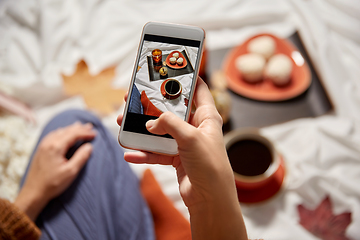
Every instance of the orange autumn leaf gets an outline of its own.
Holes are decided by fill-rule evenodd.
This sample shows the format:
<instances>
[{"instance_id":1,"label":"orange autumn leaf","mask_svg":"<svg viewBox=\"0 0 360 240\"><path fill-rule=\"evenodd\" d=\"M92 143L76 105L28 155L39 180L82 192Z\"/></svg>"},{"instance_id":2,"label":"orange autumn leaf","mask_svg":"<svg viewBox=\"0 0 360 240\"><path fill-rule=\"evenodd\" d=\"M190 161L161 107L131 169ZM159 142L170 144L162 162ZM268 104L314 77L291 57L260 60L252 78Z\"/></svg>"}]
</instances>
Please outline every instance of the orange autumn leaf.
<instances>
[{"instance_id":1,"label":"orange autumn leaf","mask_svg":"<svg viewBox=\"0 0 360 240\"><path fill-rule=\"evenodd\" d=\"M127 90L119 89L112 89L111 82L115 75L115 67L111 67L104 70L97 75L92 75L89 73L87 64L82 60L77 65L76 71L73 75L69 76L63 75L64 87L65 93L69 95L81 95L83 98L88 108L92 109L102 114L109 114L118 108L122 105L124 101L124 96Z\"/></svg>"}]
</instances>

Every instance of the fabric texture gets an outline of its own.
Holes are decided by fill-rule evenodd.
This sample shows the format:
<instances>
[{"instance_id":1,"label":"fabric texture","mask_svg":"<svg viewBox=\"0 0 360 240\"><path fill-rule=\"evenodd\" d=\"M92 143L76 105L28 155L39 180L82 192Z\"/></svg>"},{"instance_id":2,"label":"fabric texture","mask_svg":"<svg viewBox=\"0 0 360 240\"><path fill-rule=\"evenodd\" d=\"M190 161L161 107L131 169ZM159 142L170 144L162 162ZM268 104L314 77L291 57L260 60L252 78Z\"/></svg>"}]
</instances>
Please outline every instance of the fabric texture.
<instances>
[{"instance_id":1,"label":"fabric texture","mask_svg":"<svg viewBox=\"0 0 360 240\"><path fill-rule=\"evenodd\" d=\"M133 89L131 93L129 105L128 110L130 112L139 114L143 114L143 107L141 101L141 95L135 84L133 85Z\"/></svg>"},{"instance_id":2,"label":"fabric texture","mask_svg":"<svg viewBox=\"0 0 360 240\"><path fill-rule=\"evenodd\" d=\"M87 112L76 110L70 110L60 114L50 121L44 129L39 141L52 130L69 125L77 121L84 123L92 123L98 135L91 141L93 147L93 151L87 163L71 186L61 195L50 202L39 216L36 222L42 232L42 239L122 239L126 240L137 239L154 239L152 218L149 210L140 192L139 181L123 158L123 153L119 145L102 125L99 119ZM74 147L68 151L68 159L83 142L77 142Z\"/></svg>"},{"instance_id":3,"label":"fabric texture","mask_svg":"<svg viewBox=\"0 0 360 240\"><path fill-rule=\"evenodd\" d=\"M3 199L0 199L0 239L5 240L10 240L14 239L19 240L36 240L40 238L41 233L34 223L29 219L27 215L22 212L14 205L7 200Z\"/></svg>"},{"instance_id":4,"label":"fabric texture","mask_svg":"<svg viewBox=\"0 0 360 240\"><path fill-rule=\"evenodd\" d=\"M156 238L158 240L184 240L191 239L191 229L189 221L176 209L171 201L163 192L160 186L155 177L150 169L146 169L144 173L143 177L141 181L141 190L143 195L147 202L152 213L154 222Z\"/></svg>"},{"instance_id":5,"label":"fabric texture","mask_svg":"<svg viewBox=\"0 0 360 240\"><path fill-rule=\"evenodd\" d=\"M142 91L141 94L141 102L144 110L144 114L147 115L149 115L159 117L163 112L158 109L149 99L146 94L145 91Z\"/></svg>"},{"instance_id":6,"label":"fabric texture","mask_svg":"<svg viewBox=\"0 0 360 240\"><path fill-rule=\"evenodd\" d=\"M296 30L300 33L305 47L328 95L334 106L334 117L302 119L264 129L263 133L275 143L286 162L287 174L283 192L266 202L258 205L242 206L246 226L251 239L309 240L317 238L306 231L299 223L297 207L300 203L309 209L314 209L329 194L336 215L348 211L352 213L352 223L345 232L350 239L358 239L360 235L360 189L358 185L360 173L359 128L360 110L360 30L360 5L358 0L301 1L295 0L222 0L204 0L192 1L190 6L179 1L166 1L167 9L176 9L181 15L168 10L158 14L159 6L152 1L73 0L53 1L23 0L2 0L0 4L0 87L9 88L12 95L35 109L36 127L34 137L48 119L64 109L77 107L85 109L82 98L64 98L62 74L72 75L79 60L84 59L88 64L90 73L95 75L108 67L116 66L116 74L112 86L127 89L132 75L141 31L145 23L152 20L197 25L206 30L206 44L209 59L216 57L212 52L237 46L253 35L266 32L286 39ZM188 211L180 196L176 174L172 166L146 165L130 165L140 176L145 168L151 168L165 193L188 218ZM103 118L103 122L114 135L118 135L118 126L114 120L123 110L119 109L115 114ZM3 180L0 194L10 195L12 188ZM211 65L208 60L207 71L212 72L223 65ZM18 168L12 161L7 170L15 172ZM319 106L314 102L313 106L314 112ZM21 143L26 143L26 139L21 138Z\"/></svg>"}]
</instances>

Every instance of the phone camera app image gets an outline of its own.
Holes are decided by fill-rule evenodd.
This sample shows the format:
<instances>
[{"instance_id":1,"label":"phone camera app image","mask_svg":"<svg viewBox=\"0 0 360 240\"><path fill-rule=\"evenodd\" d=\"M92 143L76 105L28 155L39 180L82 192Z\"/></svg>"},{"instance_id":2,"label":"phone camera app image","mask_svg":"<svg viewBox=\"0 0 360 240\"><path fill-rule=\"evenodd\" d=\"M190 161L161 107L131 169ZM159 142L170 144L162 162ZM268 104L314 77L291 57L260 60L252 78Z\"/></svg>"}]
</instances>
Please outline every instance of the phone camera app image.
<instances>
[{"instance_id":1,"label":"phone camera app image","mask_svg":"<svg viewBox=\"0 0 360 240\"><path fill-rule=\"evenodd\" d=\"M119 143L124 147L132 149L148 151L175 156L178 152L177 143L170 134L155 134L155 132L150 132L146 127L146 122L159 118L164 112L170 112L183 120L187 121L190 115L190 109L192 98L194 93L205 34L204 30L198 27L174 24L149 22L144 27L141 38L130 86L128 98L119 135Z\"/></svg>"},{"instance_id":2,"label":"phone camera app image","mask_svg":"<svg viewBox=\"0 0 360 240\"><path fill-rule=\"evenodd\" d=\"M200 41L191 40L167 37L145 34L143 43L138 62L137 70L128 108L128 113L140 114L144 116L140 117L145 120L153 119L153 117L159 117L163 112L170 111L184 120L187 111L190 94L194 80L195 66L199 52Z\"/></svg>"}]
</instances>

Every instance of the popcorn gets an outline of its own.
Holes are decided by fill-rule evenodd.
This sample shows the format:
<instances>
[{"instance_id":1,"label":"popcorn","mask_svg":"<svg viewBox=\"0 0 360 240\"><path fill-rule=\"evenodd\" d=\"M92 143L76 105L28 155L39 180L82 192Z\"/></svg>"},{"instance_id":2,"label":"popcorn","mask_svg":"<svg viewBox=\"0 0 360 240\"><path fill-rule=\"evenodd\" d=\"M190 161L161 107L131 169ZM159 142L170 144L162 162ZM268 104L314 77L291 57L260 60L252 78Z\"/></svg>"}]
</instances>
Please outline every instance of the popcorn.
<instances>
[{"instance_id":1,"label":"popcorn","mask_svg":"<svg viewBox=\"0 0 360 240\"><path fill-rule=\"evenodd\" d=\"M8 177L16 182L20 182L21 178L23 175L27 166L28 158L27 156L14 156L16 157L12 158L7 169L7 173L6 171Z\"/></svg>"},{"instance_id":2,"label":"popcorn","mask_svg":"<svg viewBox=\"0 0 360 240\"><path fill-rule=\"evenodd\" d=\"M3 136L1 137L0 138L0 164L4 166L4 167L9 164L8 163L10 159L11 155L11 141L7 138Z\"/></svg>"},{"instance_id":3,"label":"popcorn","mask_svg":"<svg viewBox=\"0 0 360 240\"><path fill-rule=\"evenodd\" d=\"M19 185L21 179L26 169L31 153L31 147L35 141L34 136L29 134L30 129L28 127L27 123L21 117L9 115L0 114L0 197L8 199L12 201L15 199L18 193Z\"/></svg>"},{"instance_id":4,"label":"popcorn","mask_svg":"<svg viewBox=\"0 0 360 240\"><path fill-rule=\"evenodd\" d=\"M16 200L15 199L19 190L19 185L18 183L13 181L8 178L3 178L0 187L0 197L3 198L7 199L10 201Z\"/></svg>"}]
</instances>

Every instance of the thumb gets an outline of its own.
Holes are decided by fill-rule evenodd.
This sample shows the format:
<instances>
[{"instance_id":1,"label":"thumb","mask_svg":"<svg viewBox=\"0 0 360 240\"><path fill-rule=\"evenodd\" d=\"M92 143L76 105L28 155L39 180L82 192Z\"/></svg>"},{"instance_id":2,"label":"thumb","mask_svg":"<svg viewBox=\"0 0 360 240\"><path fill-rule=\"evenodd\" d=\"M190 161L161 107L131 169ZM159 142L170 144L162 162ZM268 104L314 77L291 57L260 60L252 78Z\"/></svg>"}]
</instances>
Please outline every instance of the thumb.
<instances>
[{"instance_id":1,"label":"thumb","mask_svg":"<svg viewBox=\"0 0 360 240\"><path fill-rule=\"evenodd\" d=\"M159 118L155 120L149 120L146 124L147 130L152 133L160 135L169 134L177 141L178 145L181 145L182 142L186 140L188 134L195 130L195 128L174 114L168 111L168 112L161 114Z\"/></svg>"},{"instance_id":2,"label":"thumb","mask_svg":"<svg viewBox=\"0 0 360 240\"><path fill-rule=\"evenodd\" d=\"M68 163L68 167L74 170L77 175L80 170L81 170L89 158L93 149L92 144L90 143L85 143L77 149L73 156L69 159Z\"/></svg>"}]
</instances>

